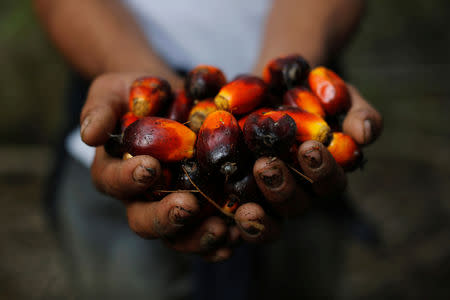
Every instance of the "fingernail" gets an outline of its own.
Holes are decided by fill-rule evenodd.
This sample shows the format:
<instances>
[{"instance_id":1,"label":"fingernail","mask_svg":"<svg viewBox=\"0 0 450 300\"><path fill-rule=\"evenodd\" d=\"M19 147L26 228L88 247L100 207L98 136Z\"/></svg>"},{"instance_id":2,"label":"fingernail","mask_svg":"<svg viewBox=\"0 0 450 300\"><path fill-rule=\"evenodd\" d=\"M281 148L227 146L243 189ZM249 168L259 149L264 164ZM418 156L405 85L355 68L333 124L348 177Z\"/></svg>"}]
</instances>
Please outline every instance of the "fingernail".
<instances>
[{"instance_id":1,"label":"fingernail","mask_svg":"<svg viewBox=\"0 0 450 300\"><path fill-rule=\"evenodd\" d=\"M82 122L81 127L81 128L80 132L82 137L84 136L85 132L89 125L91 121L91 116L89 115L87 116L86 116Z\"/></svg>"},{"instance_id":2,"label":"fingernail","mask_svg":"<svg viewBox=\"0 0 450 300\"><path fill-rule=\"evenodd\" d=\"M364 143L369 143L371 141L372 137L372 125L370 120L365 120L364 123Z\"/></svg>"},{"instance_id":3,"label":"fingernail","mask_svg":"<svg viewBox=\"0 0 450 300\"><path fill-rule=\"evenodd\" d=\"M207 232L202 236L200 240L200 244L201 248L205 250L205 251L209 251L215 248L219 243L219 242L215 235L209 232Z\"/></svg>"},{"instance_id":4,"label":"fingernail","mask_svg":"<svg viewBox=\"0 0 450 300\"><path fill-rule=\"evenodd\" d=\"M263 225L258 221L254 221L252 222L245 222L241 223L241 228L248 234L252 236L257 236L262 233L261 228L257 228L259 227L263 227ZM259 226L256 226L257 225Z\"/></svg>"},{"instance_id":5,"label":"fingernail","mask_svg":"<svg viewBox=\"0 0 450 300\"><path fill-rule=\"evenodd\" d=\"M303 157L305 158L307 163L310 168L314 169L319 167L322 163L322 157L320 152L319 149L313 148L303 153Z\"/></svg>"},{"instance_id":6,"label":"fingernail","mask_svg":"<svg viewBox=\"0 0 450 300\"><path fill-rule=\"evenodd\" d=\"M169 218L171 222L171 223L179 225L185 225L190 220L193 215L192 211L186 209L180 206L176 206L170 210L169 214Z\"/></svg>"},{"instance_id":7,"label":"fingernail","mask_svg":"<svg viewBox=\"0 0 450 300\"><path fill-rule=\"evenodd\" d=\"M270 168L269 168L260 173L260 175L259 175L261 179L267 187L272 188L276 188L280 186L283 182L283 176L281 171L278 166Z\"/></svg>"},{"instance_id":8,"label":"fingernail","mask_svg":"<svg viewBox=\"0 0 450 300\"><path fill-rule=\"evenodd\" d=\"M145 184L150 183L154 180L156 174L156 170L152 168L148 168L141 165L140 165L135 168L135 169L133 173L133 177L134 181Z\"/></svg>"}]
</instances>

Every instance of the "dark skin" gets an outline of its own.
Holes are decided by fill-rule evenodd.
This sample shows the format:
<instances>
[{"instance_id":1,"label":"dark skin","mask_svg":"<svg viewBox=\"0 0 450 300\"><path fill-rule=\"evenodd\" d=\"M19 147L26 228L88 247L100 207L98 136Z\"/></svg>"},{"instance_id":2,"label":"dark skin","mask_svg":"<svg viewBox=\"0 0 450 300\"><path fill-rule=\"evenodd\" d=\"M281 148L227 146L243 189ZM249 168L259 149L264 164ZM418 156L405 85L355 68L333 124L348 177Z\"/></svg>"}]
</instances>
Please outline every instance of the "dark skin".
<instances>
[{"instance_id":1,"label":"dark skin","mask_svg":"<svg viewBox=\"0 0 450 300\"><path fill-rule=\"evenodd\" d=\"M220 217L210 217L198 223L196 219L199 209L195 195L188 193L172 193L157 202L145 202L142 193L156 182L161 173L160 162L149 156L137 156L125 161L113 158L106 154L102 146L120 118L127 110L128 89L133 80L142 75L155 75L167 79L175 89L182 86L182 80L153 50L130 13L117 1L93 0L76 1L72 0L34 0L36 10L51 38L75 69L94 80L80 118L82 139L87 144L96 147L96 154L91 170L93 181L99 190L121 200L126 208L130 228L142 237L150 239L162 239L168 246L181 252L199 254L209 261L221 261L231 256L234 247L240 239L254 243L261 243L276 239L280 226L279 221L268 214L256 203L243 204L235 213L236 225L228 226ZM324 63L345 45L358 24L363 12L364 3L360 0L275 0L266 25L264 41L253 73L260 75L265 64L272 58L290 53L300 53L314 66ZM314 141L302 143L298 153L298 159L304 173L314 181L313 187L314 195L306 192L296 183L295 176L282 161L266 157L256 160L253 170L257 183L265 199L279 216L293 217L303 212L307 204L319 197L333 197L345 189L347 182L345 174L322 144ZM362 146L368 145L378 137L382 129L382 117L360 94L353 86L349 85L352 106L343 124L343 131L351 136ZM256 227L254 221L261 225ZM83 15L82 19L76 16Z\"/></svg>"}]
</instances>

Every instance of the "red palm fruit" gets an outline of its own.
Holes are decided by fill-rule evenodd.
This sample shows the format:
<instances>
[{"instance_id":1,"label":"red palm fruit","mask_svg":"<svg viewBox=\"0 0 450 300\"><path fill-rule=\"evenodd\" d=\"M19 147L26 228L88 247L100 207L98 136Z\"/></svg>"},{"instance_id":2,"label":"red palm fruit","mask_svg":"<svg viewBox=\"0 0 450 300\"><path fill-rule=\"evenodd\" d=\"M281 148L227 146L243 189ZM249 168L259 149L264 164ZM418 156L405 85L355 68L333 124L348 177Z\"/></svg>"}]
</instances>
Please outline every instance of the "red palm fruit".
<instances>
[{"instance_id":1,"label":"red palm fruit","mask_svg":"<svg viewBox=\"0 0 450 300\"><path fill-rule=\"evenodd\" d=\"M267 95L267 88L265 83L258 77L247 75L241 75L239 78L229 83L223 87L215 98L214 101L218 108L219 109L229 111L234 114L243 114L251 112L255 108L264 100Z\"/></svg>"},{"instance_id":2,"label":"red palm fruit","mask_svg":"<svg viewBox=\"0 0 450 300\"><path fill-rule=\"evenodd\" d=\"M237 121L231 113L224 111L216 111L207 116L202 125L198 134L196 147L197 151L197 158L200 168L211 174L224 174L227 178L237 171L239 165L244 156L242 144L242 134Z\"/></svg>"},{"instance_id":3,"label":"red palm fruit","mask_svg":"<svg viewBox=\"0 0 450 300\"><path fill-rule=\"evenodd\" d=\"M127 152L134 156L137 155L150 155L163 162L175 162L191 158L194 154L196 134L188 128L182 124L172 120L158 117L143 117L126 128L123 137L123 143Z\"/></svg>"},{"instance_id":4,"label":"red palm fruit","mask_svg":"<svg viewBox=\"0 0 450 300\"><path fill-rule=\"evenodd\" d=\"M330 137L330 128L324 119L323 119L317 115L304 111L300 108L288 107L281 107L279 111L287 114L295 121L296 127L296 140L301 143L310 140L314 140L318 141L322 143L327 143Z\"/></svg>"},{"instance_id":5,"label":"red palm fruit","mask_svg":"<svg viewBox=\"0 0 450 300\"><path fill-rule=\"evenodd\" d=\"M284 95L283 100L283 104L286 105L300 108L306 111L317 115L325 119L325 112L319 99L310 91L305 88L299 87L301 88L294 88L287 91Z\"/></svg>"},{"instance_id":6,"label":"red palm fruit","mask_svg":"<svg viewBox=\"0 0 450 300\"><path fill-rule=\"evenodd\" d=\"M215 67L207 65L199 65L189 72L186 78L185 85L185 89L188 97L192 99L199 100L214 97L218 92L226 83L226 78L222 71Z\"/></svg>"},{"instance_id":7,"label":"red palm fruit","mask_svg":"<svg viewBox=\"0 0 450 300\"><path fill-rule=\"evenodd\" d=\"M306 79L310 71L310 67L307 61L300 55L293 54L291 55L280 57L272 60L266 65L263 71L263 79L270 88L272 90L278 93L281 93L293 87L301 85Z\"/></svg>"},{"instance_id":8,"label":"red palm fruit","mask_svg":"<svg viewBox=\"0 0 450 300\"><path fill-rule=\"evenodd\" d=\"M352 171L361 165L361 163L363 160L363 154L361 150L355 141L349 136L340 132L334 132L332 135L332 139L330 143L327 148L334 158L339 165L346 171Z\"/></svg>"},{"instance_id":9,"label":"red palm fruit","mask_svg":"<svg viewBox=\"0 0 450 300\"><path fill-rule=\"evenodd\" d=\"M174 120L178 122L183 123L187 121L188 119L189 113L192 107L193 101L189 98L186 96L186 92L184 90L180 90L182 91L177 92L175 98L170 107L167 116L167 118Z\"/></svg>"},{"instance_id":10,"label":"red palm fruit","mask_svg":"<svg viewBox=\"0 0 450 300\"><path fill-rule=\"evenodd\" d=\"M350 108L350 96L345 82L334 72L324 67L317 67L310 72L308 79L311 90L320 100L327 115L332 116L340 113L344 113Z\"/></svg>"},{"instance_id":11,"label":"red palm fruit","mask_svg":"<svg viewBox=\"0 0 450 300\"><path fill-rule=\"evenodd\" d=\"M169 83L165 80L155 77L145 77L136 80L132 85L129 95L129 110L134 113L138 117L151 116L156 114L164 105L170 101L172 94Z\"/></svg>"},{"instance_id":12,"label":"red palm fruit","mask_svg":"<svg viewBox=\"0 0 450 300\"><path fill-rule=\"evenodd\" d=\"M131 112L127 112L126 114L122 116L121 121L121 131L123 132L128 126L140 118L136 116Z\"/></svg>"},{"instance_id":13,"label":"red palm fruit","mask_svg":"<svg viewBox=\"0 0 450 300\"><path fill-rule=\"evenodd\" d=\"M217 111L217 107L213 101L211 100L204 100L196 103L192 108L189 114L188 119L189 122L188 125L193 131L197 133L202 125L206 117L210 114L215 111Z\"/></svg>"},{"instance_id":14,"label":"red palm fruit","mask_svg":"<svg viewBox=\"0 0 450 300\"><path fill-rule=\"evenodd\" d=\"M278 156L284 158L288 153L291 146L295 141L296 133L297 129L296 128L295 122L288 114L278 111L272 111L264 113L251 113L244 125L244 139L247 146L252 152L260 156L269 155Z\"/></svg>"},{"instance_id":15,"label":"red palm fruit","mask_svg":"<svg viewBox=\"0 0 450 300\"><path fill-rule=\"evenodd\" d=\"M250 114L243 116L242 118L238 120L238 123L242 131L243 129L244 131L244 126L246 121ZM272 110L273 109L262 107L264 108L260 108L252 112L253 113L259 113L268 112Z\"/></svg>"}]
</instances>

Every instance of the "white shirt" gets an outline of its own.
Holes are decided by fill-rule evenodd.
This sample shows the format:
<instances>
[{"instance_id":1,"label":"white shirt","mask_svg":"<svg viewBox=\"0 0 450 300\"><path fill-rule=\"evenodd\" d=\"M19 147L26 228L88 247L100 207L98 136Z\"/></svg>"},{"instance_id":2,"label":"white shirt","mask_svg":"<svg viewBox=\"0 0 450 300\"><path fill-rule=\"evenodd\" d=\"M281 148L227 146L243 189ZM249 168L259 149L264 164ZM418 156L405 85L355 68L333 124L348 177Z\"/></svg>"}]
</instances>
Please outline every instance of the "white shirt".
<instances>
[{"instance_id":1,"label":"white shirt","mask_svg":"<svg viewBox=\"0 0 450 300\"><path fill-rule=\"evenodd\" d=\"M262 41L265 20L270 9L271 0L164 0L160 1L150 0L121 0L136 17L153 48L167 63L176 68L188 70L199 64L209 64L221 68L229 79L240 73L250 72L256 61ZM66 138L66 150L88 167L92 164L94 149L82 143L78 128Z\"/></svg>"}]
</instances>

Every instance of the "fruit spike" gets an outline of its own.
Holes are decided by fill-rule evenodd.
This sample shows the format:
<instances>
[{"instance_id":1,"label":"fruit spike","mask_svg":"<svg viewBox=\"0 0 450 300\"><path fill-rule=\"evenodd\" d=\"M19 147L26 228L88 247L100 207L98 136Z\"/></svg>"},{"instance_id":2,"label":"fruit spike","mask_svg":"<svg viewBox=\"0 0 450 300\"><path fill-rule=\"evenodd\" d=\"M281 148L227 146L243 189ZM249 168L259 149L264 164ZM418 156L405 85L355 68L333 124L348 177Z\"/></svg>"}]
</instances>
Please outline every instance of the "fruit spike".
<instances>
[{"instance_id":1,"label":"fruit spike","mask_svg":"<svg viewBox=\"0 0 450 300\"><path fill-rule=\"evenodd\" d=\"M323 108L319 98L310 91L305 88L301 87L299 88L294 88L287 91L284 95L283 100L283 104L286 105L300 108L307 112L315 114L325 119L325 112Z\"/></svg>"},{"instance_id":2,"label":"fruit spike","mask_svg":"<svg viewBox=\"0 0 450 300\"><path fill-rule=\"evenodd\" d=\"M222 86L226 85L226 78L222 71L214 66L204 65L199 65L189 72L186 78L185 85L185 89L188 97L194 100L202 100L208 98L214 97L218 92Z\"/></svg>"},{"instance_id":3,"label":"fruit spike","mask_svg":"<svg viewBox=\"0 0 450 300\"><path fill-rule=\"evenodd\" d=\"M194 155L194 149L196 137L195 133L185 126L173 120L157 117L145 117L133 123L125 130L123 138L123 143L127 152L134 156L139 155L150 155L163 162L175 162L190 158Z\"/></svg>"},{"instance_id":4,"label":"fruit spike","mask_svg":"<svg viewBox=\"0 0 450 300\"><path fill-rule=\"evenodd\" d=\"M265 98L267 94L267 88L265 83L258 77L247 75L241 75L239 78L229 83L222 88L214 99L215 103L219 109L229 111L234 114L243 114L248 113L258 106Z\"/></svg>"},{"instance_id":5,"label":"fruit spike","mask_svg":"<svg viewBox=\"0 0 450 300\"><path fill-rule=\"evenodd\" d=\"M297 130L296 135L296 140L301 143L310 140L315 140L325 144L327 143L330 137L330 128L324 119L316 115L302 110L302 109L291 107L282 107L278 110L287 114L295 121Z\"/></svg>"},{"instance_id":6,"label":"fruit spike","mask_svg":"<svg viewBox=\"0 0 450 300\"><path fill-rule=\"evenodd\" d=\"M203 123L198 134L197 143L197 158L200 168L211 174L223 174L227 178L236 172L243 157L242 146L242 136L240 128L237 121L231 113L224 111L217 111L210 114Z\"/></svg>"},{"instance_id":7,"label":"fruit spike","mask_svg":"<svg viewBox=\"0 0 450 300\"><path fill-rule=\"evenodd\" d=\"M332 135L332 140L327 148L334 158L339 165L346 171L352 171L359 167L363 160L363 154L359 147L353 139L349 136L340 132L334 132Z\"/></svg>"},{"instance_id":8,"label":"fruit spike","mask_svg":"<svg viewBox=\"0 0 450 300\"><path fill-rule=\"evenodd\" d=\"M281 57L272 60L266 65L263 71L263 79L273 92L281 93L293 87L301 85L306 79L310 71L310 67L307 61L302 56L295 54Z\"/></svg>"},{"instance_id":9,"label":"fruit spike","mask_svg":"<svg viewBox=\"0 0 450 300\"><path fill-rule=\"evenodd\" d=\"M186 92L183 90L177 92L175 98L170 107L167 116L168 118L178 122L183 123L187 121L193 102L191 99L186 96Z\"/></svg>"},{"instance_id":10,"label":"fruit spike","mask_svg":"<svg viewBox=\"0 0 450 300\"><path fill-rule=\"evenodd\" d=\"M294 120L287 113L276 111L272 111L264 113L252 113L248 118L244 125L244 136L245 142L250 150L251 151L259 156L270 155L279 156L283 158L288 155L291 145L295 142L296 132L296 125Z\"/></svg>"},{"instance_id":11,"label":"fruit spike","mask_svg":"<svg viewBox=\"0 0 450 300\"><path fill-rule=\"evenodd\" d=\"M197 133L202 125L206 117L210 114L215 111L217 111L217 107L213 101L211 100L202 100L204 101L200 101L194 105L189 114L188 121L188 125L193 131Z\"/></svg>"},{"instance_id":12,"label":"fruit spike","mask_svg":"<svg viewBox=\"0 0 450 300\"><path fill-rule=\"evenodd\" d=\"M143 77L134 81L130 90L129 97L129 110L134 113L138 117L151 116L156 114L164 104L171 100L172 94L169 83L165 80L155 77Z\"/></svg>"},{"instance_id":13,"label":"fruit spike","mask_svg":"<svg viewBox=\"0 0 450 300\"><path fill-rule=\"evenodd\" d=\"M325 111L330 117L341 113L345 113L350 107L350 96L345 82L334 72L324 67L317 67L310 72L308 79L310 88L313 92L320 100Z\"/></svg>"}]
</instances>

